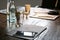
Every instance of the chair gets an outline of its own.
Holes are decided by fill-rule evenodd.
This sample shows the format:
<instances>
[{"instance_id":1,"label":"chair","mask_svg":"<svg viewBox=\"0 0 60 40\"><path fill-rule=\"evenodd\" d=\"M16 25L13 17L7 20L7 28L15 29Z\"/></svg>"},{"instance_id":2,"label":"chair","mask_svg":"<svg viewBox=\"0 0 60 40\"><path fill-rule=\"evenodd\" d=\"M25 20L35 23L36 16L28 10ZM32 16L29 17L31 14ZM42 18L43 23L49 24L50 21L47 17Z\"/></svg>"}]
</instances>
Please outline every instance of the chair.
<instances>
[{"instance_id":1,"label":"chair","mask_svg":"<svg viewBox=\"0 0 60 40\"><path fill-rule=\"evenodd\" d=\"M57 0L56 3L56 8L54 8L60 10L60 0Z\"/></svg>"},{"instance_id":2,"label":"chair","mask_svg":"<svg viewBox=\"0 0 60 40\"><path fill-rule=\"evenodd\" d=\"M39 7L51 9L54 9L55 7L56 0L42 0L42 6L39 6Z\"/></svg>"}]
</instances>

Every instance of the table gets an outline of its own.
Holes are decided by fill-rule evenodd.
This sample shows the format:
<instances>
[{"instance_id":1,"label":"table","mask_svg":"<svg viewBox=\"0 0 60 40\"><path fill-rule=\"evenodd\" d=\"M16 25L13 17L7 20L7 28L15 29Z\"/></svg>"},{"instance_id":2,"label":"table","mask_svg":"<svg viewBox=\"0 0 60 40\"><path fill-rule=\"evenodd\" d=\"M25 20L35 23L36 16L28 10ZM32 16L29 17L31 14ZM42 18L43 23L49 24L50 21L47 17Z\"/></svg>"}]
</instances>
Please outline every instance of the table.
<instances>
[{"instance_id":1,"label":"table","mask_svg":"<svg viewBox=\"0 0 60 40\"><path fill-rule=\"evenodd\" d=\"M31 18L28 16L29 18L26 20L24 20L23 24L24 25L19 28L21 32L22 31L26 31L38 32L37 36L38 35L39 36L43 31L47 29L47 28L42 26L38 26L34 25L33 27L32 21L33 22L37 21L37 19ZM32 38L26 37L21 37L19 38L30 39L34 40L36 37ZM10 33L9 33L10 36L14 35ZM13 31L12 33L14 33ZM27 24L27 22L28 22L28 23ZM28 24L29 23L31 24ZM34 24L35 24L35 23L34 22ZM25 26L26 26L26 27L25 28ZM29 27L30 26L32 27ZM26 29L27 28L29 29ZM23 29L24 30L22 30L22 29ZM33 30L34 30L35 31L33 31Z\"/></svg>"},{"instance_id":2,"label":"table","mask_svg":"<svg viewBox=\"0 0 60 40\"><path fill-rule=\"evenodd\" d=\"M43 28L46 28L46 27L51 20L35 19L35 18L30 18L27 20L24 21L23 25L34 25L35 26L35 25L39 27L39 26L42 26ZM7 34L10 34L13 33L11 36L14 34L13 32L18 30L14 30L13 32ZM26 30L26 31L28 31ZM30 16L30 15L29 15ZM40 30L40 29L39 29ZM39 34L40 34L40 33Z\"/></svg>"}]
</instances>

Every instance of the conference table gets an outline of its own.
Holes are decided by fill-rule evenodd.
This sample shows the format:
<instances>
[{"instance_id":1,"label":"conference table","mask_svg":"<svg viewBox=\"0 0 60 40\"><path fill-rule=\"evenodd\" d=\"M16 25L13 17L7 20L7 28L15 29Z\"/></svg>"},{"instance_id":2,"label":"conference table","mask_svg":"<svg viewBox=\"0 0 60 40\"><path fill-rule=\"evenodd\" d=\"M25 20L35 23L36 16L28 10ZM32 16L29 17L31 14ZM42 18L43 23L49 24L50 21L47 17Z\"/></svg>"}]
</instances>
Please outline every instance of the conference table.
<instances>
[{"instance_id":1,"label":"conference table","mask_svg":"<svg viewBox=\"0 0 60 40\"><path fill-rule=\"evenodd\" d=\"M59 20L59 15L49 15L48 12L51 11L56 11L54 10L43 8L36 8L32 7L30 10L30 14L28 15L28 19L24 19L23 21L23 25L19 26L21 27L16 28L9 32L6 32L7 35L12 37L21 39L26 40L36 40L34 39L38 40L36 38L40 39L39 38L39 37L45 30L49 30L47 29L49 25L50 26L56 26L56 23L60 21L56 21ZM22 35L23 36L17 36L15 35L17 31L20 31L24 33L24 32L27 32L31 34L32 35L31 33L33 32L37 32L36 36L32 37L28 36L27 37ZM23 9L25 8L23 7L18 7L18 11L22 10ZM0 11L2 15L4 13L2 13L3 11L6 15L6 10L2 10ZM8 26L7 25L7 27L8 27ZM27 34L28 33L26 33L26 34Z\"/></svg>"}]
</instances>

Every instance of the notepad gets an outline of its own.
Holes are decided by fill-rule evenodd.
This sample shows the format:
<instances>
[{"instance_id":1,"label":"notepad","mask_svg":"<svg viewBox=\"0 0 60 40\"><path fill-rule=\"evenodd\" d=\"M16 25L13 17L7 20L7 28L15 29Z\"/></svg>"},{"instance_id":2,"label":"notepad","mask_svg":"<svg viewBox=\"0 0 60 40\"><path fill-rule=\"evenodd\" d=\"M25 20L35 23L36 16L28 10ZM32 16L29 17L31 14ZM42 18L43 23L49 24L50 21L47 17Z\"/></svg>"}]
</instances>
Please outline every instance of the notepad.
<instances>
[{"instance_id":1,"label":"notepad","mask_svg":"<svg viewBox=\"0 0 60 40\"><path fill-rule=\"evenodd\" d=\"M60 16L58 15L52 15L41 13L36 13L33 15L29 17L34 18L45 19L54 20Z\"/></svg>"}]
</instances>

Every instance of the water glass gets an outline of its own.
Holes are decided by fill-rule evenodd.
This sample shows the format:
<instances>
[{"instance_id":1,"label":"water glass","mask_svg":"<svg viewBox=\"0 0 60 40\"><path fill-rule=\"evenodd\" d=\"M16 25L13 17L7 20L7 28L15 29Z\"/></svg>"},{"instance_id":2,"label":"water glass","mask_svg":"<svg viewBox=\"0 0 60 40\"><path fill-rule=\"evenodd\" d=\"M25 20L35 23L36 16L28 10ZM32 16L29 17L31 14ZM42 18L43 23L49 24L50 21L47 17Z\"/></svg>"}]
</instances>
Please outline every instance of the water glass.
<instances>
[{"instance_id":1,"label":"water glass","mask_svg":"<svg viewBox=\"0 0 60 40\"><path fill-rule=\"evenodd\" d=\"M28 17L29 12L30 14L30 9L31 5L29 4L25 4L25 10L24 15L26 15L26 20Z\"/></svg>"}]
</instances>

